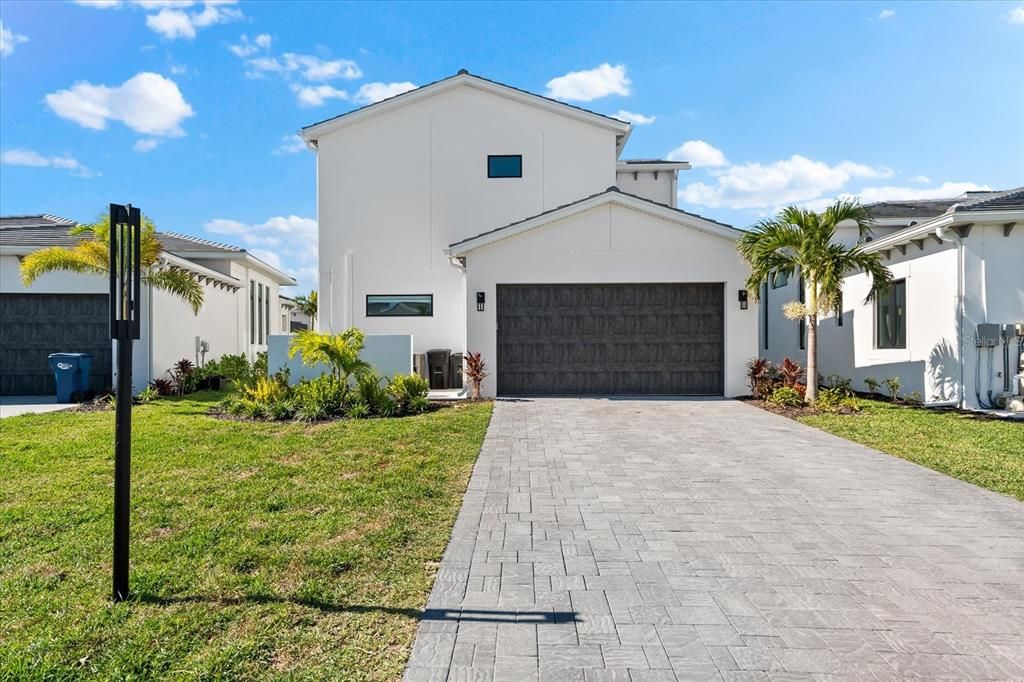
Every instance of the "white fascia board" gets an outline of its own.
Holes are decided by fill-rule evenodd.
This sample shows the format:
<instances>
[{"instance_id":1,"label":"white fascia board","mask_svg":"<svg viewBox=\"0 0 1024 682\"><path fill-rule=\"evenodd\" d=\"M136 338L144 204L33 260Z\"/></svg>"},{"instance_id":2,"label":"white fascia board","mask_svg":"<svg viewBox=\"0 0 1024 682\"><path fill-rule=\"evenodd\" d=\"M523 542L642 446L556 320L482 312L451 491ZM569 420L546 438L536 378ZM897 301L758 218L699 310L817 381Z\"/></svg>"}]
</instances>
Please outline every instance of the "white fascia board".
<instances>
[{"instance_id":1,"label":"white fascia board","mask_svg":"<svg viewBox=\"0 0 1024 682\"><path fill-rule=\"evenodd\" d=\"M192 261L169 252L162 252L158 261L167 265L190 272L204 278L237 288L241 286L241 282L237 279L206 267Z\"/></svg>"},{"instance_id":2,"label":"white fascia board","mask_svg":"<svg viewBox=\"0 0 1024 682\"><path fill-rule=\"evenodd\" d=\"M1024 211L1019 210L1009 211L997 211L957 212L943 215L933 219L925 221L868 243L863 247L865 252L874 252L890 249L897 245L906 244L913 240L926 238L939 228L944 228L976 223L1004 224L1024 221Z\"/></svg>"},{"instance_id":3,"label":"white fascia board","mask_svg":"<svg viewBox=\"0 0 1024 682\"><path fill-rule=\"evenodd\" d=\"M627 161L618 161L616 167L617 172L633 172L656 171L687 170L693 168L689 162L640 163L630 163Z\"/></svg>"},{"instance_id":4,"label":"white fascia board","mask_svg":"<svg viewBox=\"0 0 1024 682\"><path fill-rule=\"evenodd\" d=\"M285 286L293 286L298 284L295 279L247 252L244 252L244 261L251 266L271 276L277 284Z\"/></svg>"},{"instance_id":5,"label":"white fascia board","mask_svg":"<svg viewBox=\"0 0 1024 682\"><path fill-rule=\"evenodd\" d=\"M725 226L689 213L684 212L618 192L610 191L588 199L535 217L510 226L486 233L454 245L444 250L449 256L458 257L466 254L480 247L518 235L605 204L615 204L645 213L687 227L735 242L743 232L735 228Z\"/></svg>"},{"instance_id":6,"label":"white fascia board","mask_svg":"<svg viewBox=\"0 0 1024 682\"><path fill-rule=\"evenodd\" d=\"M302 129L299 134L309 144L314 144L320 137L340 129L345 128L461 86L467 86L605 129L618 133L622 137L617 146L620 154L633 126L627 123L515 88L490 81L468 74L459 75L433 83L385 100Z\"/></svg>"}]
</instances>

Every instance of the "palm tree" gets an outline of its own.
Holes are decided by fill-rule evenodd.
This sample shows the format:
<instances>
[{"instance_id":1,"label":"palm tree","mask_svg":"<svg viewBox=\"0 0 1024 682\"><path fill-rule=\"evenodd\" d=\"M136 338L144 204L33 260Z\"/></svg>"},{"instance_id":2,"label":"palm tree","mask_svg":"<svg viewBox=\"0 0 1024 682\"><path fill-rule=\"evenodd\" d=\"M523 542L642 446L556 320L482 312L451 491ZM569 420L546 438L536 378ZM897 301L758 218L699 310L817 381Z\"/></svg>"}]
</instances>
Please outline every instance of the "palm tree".
<instances>
[{"instance_id":1,"label":"palm tree","mask_svg":"<svg viewBox=\"0 0 1024 682\"><path fill-rule=\"evenodd\" d=\"M292 338L289 349L289 358L301 352L303 364L311 366L321 363L331 366L335 377L347 388L350 377L363 375L372 370L371 365L359 357L365 343L365 334L357 328L353 327L339 334L330 334L307 330L301 330Z\"/></svg>"},{"instance_id":2,"label":"palm tree","mask_svg":"<svg viewBox=\"0 0 1024 682\"><path fill-rule=\"evenodd\" d=\"M26 287L30 285L39 277L49 272L62 271L106 275L109 271L110 228L108 216L104 215L92 225L78 225L71 229L70 235L83 237L74 247L55 246L38 250L25 257L20 266L21 278ZM163 250L152 222L144 216L142 227L140 249L140 261L142 268L142 279L145 284L169 292L188 303L195 314L199 312L204 300L202 284L194 274L179 268L168 266L160 261Z\"/></svg>"},{"instance_id":3,"label":"palm tree","mask_svg":"<svg viewBox=\"0 0 1024 682\"><path fill-rule=\"evenodd\" d=\"M834 241L837 226L844 221L854 221L862 238L871 232L870 212L856 200L839 200L820 213L791 206L784 209L774 218L760 221L739 239L738 250L752 270L746 285L756 300L763 285L773 273L790 276L798 270L806 287L806 302L788 302L783 308L785 315L791 319L807 318L806 400L813 405L817 396L817 323L819 314L831 310L841 315L841 298L844 276L851 271L862 270L871 276L872 284L866 302L889 287L892 273L881 263L881 254L865 252L861 243L850 247Z\"/></svg>"},{"instance_id":4,"label":"palm tree","mask_svg":"<svg viewBox=\"0 0 1024 682\"><path fill-rule=\"evenodd\" d=\"M318 294L316 290L312 290L308 296L302 295L296 296L294 300L299 311L309 316L310 320L310 329L314 328L318 310Z\"/></svg>"}]
</instances>

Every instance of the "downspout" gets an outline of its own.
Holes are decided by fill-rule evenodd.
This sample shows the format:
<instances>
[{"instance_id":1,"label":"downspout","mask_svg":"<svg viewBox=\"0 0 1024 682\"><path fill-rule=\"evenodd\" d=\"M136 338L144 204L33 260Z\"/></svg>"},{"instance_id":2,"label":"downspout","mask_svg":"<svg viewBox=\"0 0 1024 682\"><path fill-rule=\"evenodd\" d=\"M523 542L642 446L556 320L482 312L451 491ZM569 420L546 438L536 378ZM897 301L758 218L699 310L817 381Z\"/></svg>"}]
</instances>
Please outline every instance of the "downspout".
<instances>
[{"instance_id":1,"label":"downspout","mask_svg":"<svg viewBox=\"0 0 1024 682\"><path fill-rule=\"evenodd\" d=\"M957 326L959 378L958 401L945 401L941 403L927 403L931 406L954 405L958 407L964 407L966 403L966 387L964 377L964 338L963 334L964 318L964 259L962 239L954 232L948 232L946 227L941 226L936 228L934 234L941 242L954 243L957 247Z\"/></svg>"}]
</instances>

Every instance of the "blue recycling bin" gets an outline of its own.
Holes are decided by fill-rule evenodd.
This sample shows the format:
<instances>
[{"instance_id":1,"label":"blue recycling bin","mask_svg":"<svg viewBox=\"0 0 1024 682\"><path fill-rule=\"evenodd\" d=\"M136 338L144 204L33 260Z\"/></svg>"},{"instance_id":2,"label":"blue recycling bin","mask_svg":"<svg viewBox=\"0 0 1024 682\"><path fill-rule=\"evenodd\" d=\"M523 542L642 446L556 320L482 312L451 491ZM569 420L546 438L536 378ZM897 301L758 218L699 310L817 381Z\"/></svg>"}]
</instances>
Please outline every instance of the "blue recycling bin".
<instances>
[{"instance_id":1,"label":"blue recycling bin","mask_svg":"<svg viewBox=\"0 0 1024 682\"><path fill-rule=\"evenodd\" d=\"M61 403L71 402L73 398L82 399L90 387L90 373L93 354L85 353L53 353L48 356L49 363L55 377L57 401Z\"/></svg>"}]
</instances>

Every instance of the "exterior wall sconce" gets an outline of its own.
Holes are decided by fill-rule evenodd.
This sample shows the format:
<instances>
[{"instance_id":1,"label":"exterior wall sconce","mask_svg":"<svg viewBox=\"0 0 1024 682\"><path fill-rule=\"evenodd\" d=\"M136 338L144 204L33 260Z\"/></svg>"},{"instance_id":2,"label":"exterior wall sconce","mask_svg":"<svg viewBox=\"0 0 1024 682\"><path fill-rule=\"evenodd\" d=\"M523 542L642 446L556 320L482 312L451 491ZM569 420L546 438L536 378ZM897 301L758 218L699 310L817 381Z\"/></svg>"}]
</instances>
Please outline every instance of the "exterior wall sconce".
<instances>
[{"instance_id":1,"label":"exterior wall sconce","mask_svg":"<svg viewBox=\"0 0 1024 682\"><path fill-rule=\"evenodd\" d=\"M739 305L741 310L748 310L748 293L746 289L742 289L738 291L738 297Z\"/></svg>"},{"instance_id":2,"label":"exterior wall sconce","mask_svg":"<svg viewBox=\"0 0 1024 682\"><path fill-rule=\"evenodd\" d=\"M485 310L485 292L479 291L476 294L476 308L479 313Z\"/></svg>"}]
</instances>

